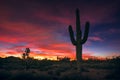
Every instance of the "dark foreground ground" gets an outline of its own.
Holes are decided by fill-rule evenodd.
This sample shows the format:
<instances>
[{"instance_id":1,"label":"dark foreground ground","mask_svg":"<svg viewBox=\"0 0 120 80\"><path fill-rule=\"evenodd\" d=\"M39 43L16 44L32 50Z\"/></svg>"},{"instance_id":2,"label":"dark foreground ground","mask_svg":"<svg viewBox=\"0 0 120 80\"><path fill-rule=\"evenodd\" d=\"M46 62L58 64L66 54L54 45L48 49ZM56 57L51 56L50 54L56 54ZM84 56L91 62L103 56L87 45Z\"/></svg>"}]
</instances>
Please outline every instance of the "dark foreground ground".
<instances>
[{"instance_id":1,"label":"dark foreground ground","mask_svg":"<svg viewBox=\"0 0 120 80\"><path fill-rule=\"evenodd\" d=\"M0 80L120 80L120 57L109 60L103 61L93 60L83 61L82 67L82 71L81 75L77 69L76 62L74 61L69 61L65 60L61 61L54 61L44 60L40 61L40 60L31 59L25 60L27 61L17 58L13 57L10 57L6 58L0 58Z\"/></svg>"}]
</instances>

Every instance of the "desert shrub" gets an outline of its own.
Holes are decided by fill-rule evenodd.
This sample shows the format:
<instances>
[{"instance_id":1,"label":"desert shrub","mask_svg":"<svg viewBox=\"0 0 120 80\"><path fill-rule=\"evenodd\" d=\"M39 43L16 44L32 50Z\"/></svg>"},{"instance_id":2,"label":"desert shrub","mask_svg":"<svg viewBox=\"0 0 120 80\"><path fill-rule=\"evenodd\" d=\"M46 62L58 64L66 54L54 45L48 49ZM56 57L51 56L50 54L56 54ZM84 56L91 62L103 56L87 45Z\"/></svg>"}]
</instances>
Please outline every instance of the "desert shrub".
<instances>
[{"instance_id":1,"label":"desert shrub","mask_svg":"<svg viewBox=\"0 0 120 80\"><path fill-rule=\"evenodd\" d=\"M70 58L69 57L65 57L61 58L57 57L57 59L61 62L70 62Z\"/></svg>"},{"instance_id":2,"label":"desert shrub","mask_svg":"<svg viewBox=\"0 0 120 80\"><path fill-rule=\"evenodd\" d=\"M119 80L120 78L120 69L115 69L114 71L105 77L107 80Z\"/></svg>"},{"instance_id":3,"label":"desert shrub","mask_svg":"<svg viewBox=\"0 0 120 80\"><path fill-rule=\"evenodd\" d=\"M92 80L88 77L85 77L78 74L71 74L73 75L68 75L62 76L60 80Z\"/></svg>"},{"instance_id":4,"label":"desert shrub","mask_svg":"<svg viewBox=\"0 0 120 80\"><path fill-rule=\"evenodd\" d=\"M61 74L61 71L57 71L59 70L55 71L55 75L58 76L62 75Z\"/></svg>"},{"instance_id":5,"label":"desert shrub","mask_svg":"<svg viewBox=\"0 0 120 80\"><path fill-rule=\"evenodd\" d=\"M4 70L0 70L0 80L8 80L10 78L11 74L9 71Z\"/></svg>"},{"instance_id":6,"label":"desert shrub","mask_svg":"<svg viewBox=\"0 0 120 80\"><path fill-rule=\"evenodd\" d=\"M29 72L25 72L21 71L23 72L19 72L15 74L11 77L11 80L33 80L34 78L33 74Z\"/></svg>"},{"instance_id":7,"label":"desert shrub","mask_svg":"<svg viewBox=\"0 0 120 80\"><path fill-rule=\"evenodd\" d=\"M101 63L83 63L83 66L87 68L91 68L100 69L112 69L117 67L118 66L113 63L109 63L103 62Z\"/></svg>"},{"instance_id":8,"label":"desert shrub","mask_svg":"<svg viewBox=\"0 0 120 80\"><path fill-rule=\"evenodd\" d=\"M49 76L50 75L53 75L54 73L54 72L50 70L51 71L48 71Z\"/></svg>"},{"instance_id":9,"label":"desert shrub","mask_svg":"<svg viewBox=\"0 0 120 80\"><path fill-rule=\"evenodd\" d=\"M53 80L52 76L46 75L39 75L34 78L36 80Z\"/></svg>"},{"instance_id":10,"label":"desert shrub","mask_svg":"<svg viewBox=\"0 0 120 80\"><path fill-rule=\"evenodd\" d=\"M120 78L120 74L119 76L120 72L114 72L106 76L105 77L106 80L119 80Z\"/></svg>"},{"instance_id":11,"label":"desert shrub","mask_svg":"<svg viewBox=\"0 0 120 80\"><path fill-rule=\"evenodd\" d=\"M9 79L12 80L51 80L52 79L51 76L45 75L46 74L35 73L34 71L34 73L31 71L18 71L16 74L12 75L13 76Z\"/></svg>"},{"instance_id":12,"label":"desert shrub","mask_svg":"<svg viewBox=\"0 0 120 80\"><path fill-rule=\"evenodd\" d=\"M60 72L64 72L68 70L70 68L64 67L60 68L57 70Z\"/></svg>"}]
</instances>

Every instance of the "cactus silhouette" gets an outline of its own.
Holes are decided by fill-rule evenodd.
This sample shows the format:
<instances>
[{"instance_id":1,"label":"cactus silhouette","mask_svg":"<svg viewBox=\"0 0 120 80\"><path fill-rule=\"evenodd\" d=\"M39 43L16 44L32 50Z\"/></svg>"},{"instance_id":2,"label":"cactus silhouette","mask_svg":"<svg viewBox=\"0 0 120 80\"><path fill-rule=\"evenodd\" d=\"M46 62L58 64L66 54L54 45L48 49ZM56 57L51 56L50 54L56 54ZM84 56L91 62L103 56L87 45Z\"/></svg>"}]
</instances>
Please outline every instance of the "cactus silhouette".
<instances>
[{"instance_id":1,"label":"cactus silhouette","mask_svg":"<svg viewBox=\"0 0 120 80\"><path fill-rule=\"evenodd\" d=\"M81 26L80 27L80 22L79 9L76 9L76 39L75 39L73 30L71 24L69 27L69 32L71 41L74 46L76 46L76 58L78 63L82 62L82 45L87 41L89 30L89 22L86 22L85 26L85 30L83 38L82 36L82 32L80 28Z\"/></svg>"}]
</instances>

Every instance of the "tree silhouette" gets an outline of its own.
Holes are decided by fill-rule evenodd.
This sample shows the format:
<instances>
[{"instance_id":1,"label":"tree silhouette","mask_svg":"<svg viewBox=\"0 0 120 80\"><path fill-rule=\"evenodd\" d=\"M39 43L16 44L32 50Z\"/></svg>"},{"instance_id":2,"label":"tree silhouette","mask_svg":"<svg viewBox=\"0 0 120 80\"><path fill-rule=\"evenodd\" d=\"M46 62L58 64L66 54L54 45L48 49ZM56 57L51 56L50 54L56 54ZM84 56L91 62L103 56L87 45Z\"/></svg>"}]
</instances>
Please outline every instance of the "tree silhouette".
<instances>
[{"instance_id":1,"label":"tree silhouette","mask_svg":"<svg viewBox=\"0 0 120 80\"><path fill-rule=\"evenodd\" d=\"M28 48L26 48L24 53L22 55L23 60L24 59L28 59L29 57L30 49Z\"/></svg>"}]
</instances>

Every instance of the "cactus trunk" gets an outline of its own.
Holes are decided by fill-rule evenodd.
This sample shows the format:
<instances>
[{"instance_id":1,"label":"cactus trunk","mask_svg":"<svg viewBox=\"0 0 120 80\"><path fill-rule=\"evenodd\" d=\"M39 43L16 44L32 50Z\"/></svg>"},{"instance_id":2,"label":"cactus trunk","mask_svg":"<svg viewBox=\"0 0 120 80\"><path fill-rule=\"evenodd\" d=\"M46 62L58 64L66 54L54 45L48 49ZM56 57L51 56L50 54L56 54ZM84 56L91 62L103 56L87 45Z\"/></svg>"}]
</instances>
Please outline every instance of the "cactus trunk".
<instances>
[{"instance_id":1,"label":"cactus trunk","mask_svg":"<svg viewBox=\"0 0 120 80\"><path fill-rule=\"evenodd\" d=\"M76 10L76 57L77 61L82 61L82 48L81 39L82 33L80 29L81 25L80 27L80 23L79 12L80 11Z\"/></svg>"},{"instance_id":2,"label":"cactus trunk","mask_svg":"<svg viewBox=\"0 0 120 80\"><path fill-rule=\"evenodd\" d=\"M82 61L82 45L77 45L76 48L76 58L78 62L81 61Z\"/></svg>"},{"instance_id":3,"label":"cactus trunk","mask_svg":"<svg viewBox=\"0 0 120 80\"><path fill-rule=\"evenodd\" d=\"M82 60L82 45L87 41L89 30L89 22L86 22L85 26L85 30L84 35L82 38L82 33L81 29L80 22L79 10L77 8L76 13L76 39L75 39L73 30L71 24L69 27L69 32L71 41L74 46L76 46L76 58L78 66L79 67L80 67Z\"/></svg>"}]
</instances>

